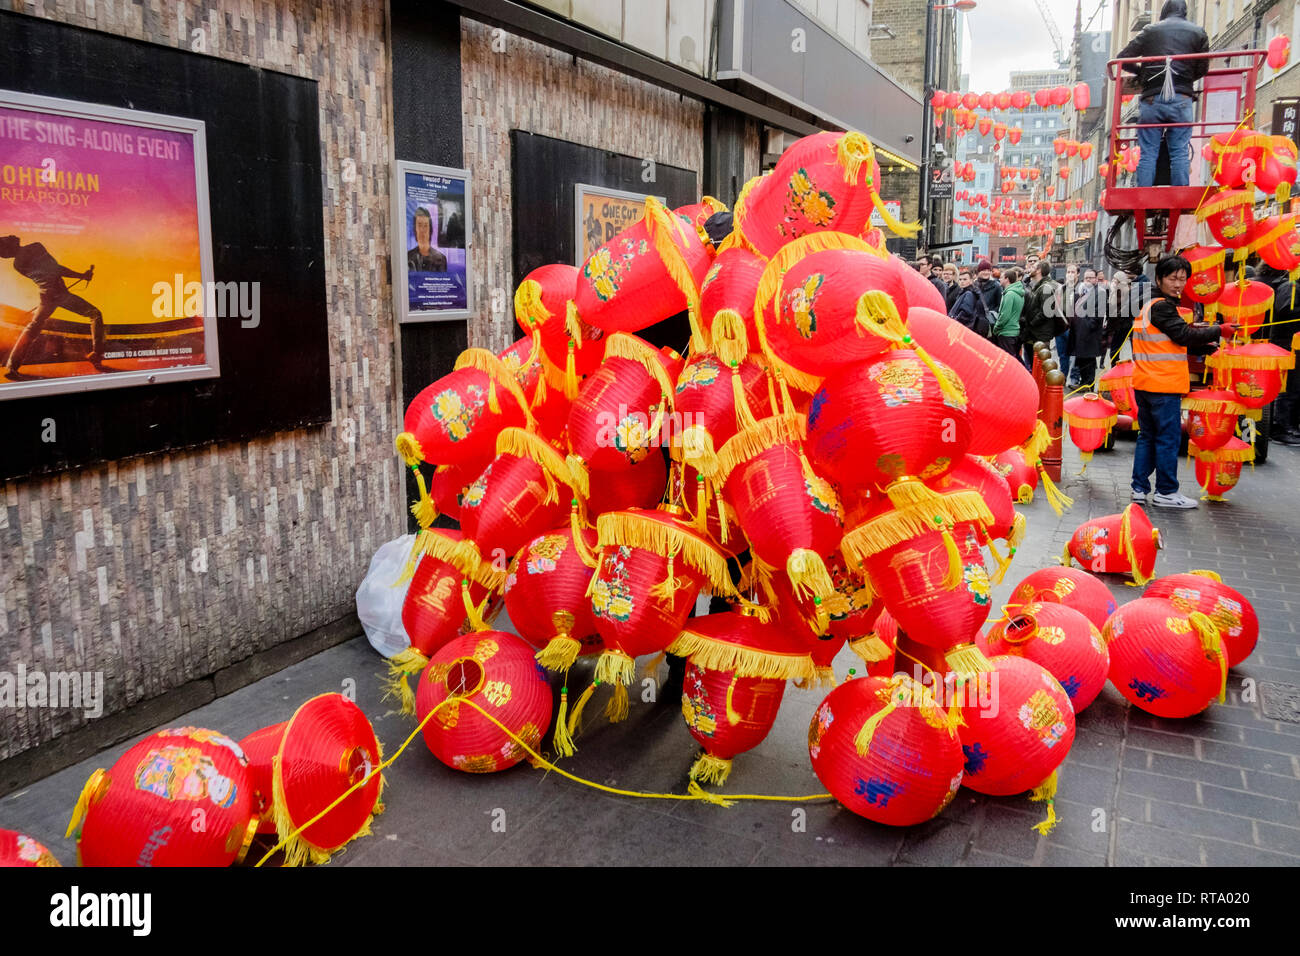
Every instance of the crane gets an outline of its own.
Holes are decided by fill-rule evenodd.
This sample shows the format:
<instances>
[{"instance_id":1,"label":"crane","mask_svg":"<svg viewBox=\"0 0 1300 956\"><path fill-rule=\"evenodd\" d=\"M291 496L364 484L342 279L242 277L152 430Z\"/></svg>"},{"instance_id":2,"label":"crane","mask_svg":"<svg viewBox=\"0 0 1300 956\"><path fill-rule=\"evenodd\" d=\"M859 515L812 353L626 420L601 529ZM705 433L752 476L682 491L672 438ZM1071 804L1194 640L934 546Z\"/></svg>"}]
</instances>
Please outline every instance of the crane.
<instances>
[{"instance_id":1,"label":"crane","mask_svg":"<svg viewBox=\"0 0 1300 956\"><path fill-rule=\"evenodd\" d=\"M1066 48L1059 30L1047 7L1045 0L1034 0L1055 47L1058 67L1065 67L1070 62L1070 54Z\"/></svg>"}]
</instances>

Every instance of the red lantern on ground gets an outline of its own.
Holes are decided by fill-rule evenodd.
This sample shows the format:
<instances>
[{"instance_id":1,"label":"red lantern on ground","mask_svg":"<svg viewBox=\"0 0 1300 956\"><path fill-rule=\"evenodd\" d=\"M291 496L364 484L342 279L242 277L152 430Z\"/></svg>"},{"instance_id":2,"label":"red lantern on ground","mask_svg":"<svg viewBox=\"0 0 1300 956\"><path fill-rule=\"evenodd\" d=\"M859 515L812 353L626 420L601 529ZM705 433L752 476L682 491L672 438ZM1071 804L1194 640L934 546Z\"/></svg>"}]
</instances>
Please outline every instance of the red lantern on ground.
<instances>
[{"instance_id":1,"label":"red lantern on ground","mask_svg":"<svg viewBox=\"0 0 1300 956\"><path fill-rule=\"evenodd\" d=\"M962 752L947 714L927 688L904 676L889 679L868 677L851 680L832 690L815 713L809 728L809 753L814 772L836 799L851 811L879 823L900 826L914 825L934 817L953 799L962 780ZM914 755L903 761L898 754Z\"/></svg>"},{"instance_id":2,"label":"red lantern on ground","mask_svg":"<svg viewBox=\"0 0 1300 956\"><path fill-rule=\"evenodd\" d=\"M1031 503L1038 484L1038 476L1036 470L1028 465L1020 448L1012 448L998 454L994 459L995 465L1006 481L1015 501L1022 504Z\"/></svg>"},{"instance_id":3,"label":"red lantern on ground","mask_svg":"<svg viewBox=\"0 0 1300 956\"><path fill-rule=\"evenodd\" d=\"M1235 251L1234 256L1238 259L1243 258L1251 238L1254 225L1253 202L1254 188L1245 189L1225 189L1218 192L1196 210L1197 221L1206 223L1217 241L1222 245Z\"/></svg>"},{"instance_id":4,"label":"red lantern on ground","mask_svg":"<svg viewBox=\"0 0 1300 956\"><path fill-rule=\"evenodd\" d=\"M1103 446L1117 421L1118 412L1116 405L1094 393L1087 393L1064 402L1064 412L1069 428L1070 439L1080 451L1084 472L1096 449Z\"/></svg>"},{"instance_id":5,"label":"red lantern on ground","mask_svg":"<svg viewBox=\"0 0 1300 956\"><path fill-rule=\"evenodd\" d=\"M218 732L191 727L161 730L128 749L108 771L95 770L79 796L68 830L69 837L76 831L79 866L227 866L242 860L258 827L247 757L235 741ZM203 827L193 827L197 811L202 811Z\"/></svg>"},{"instance_id":6,"label":"red lantern on ground","mask_svg":"<svg viewBox=\"0 0 1300 956\"><path fill-rule=\"evenodd\" d=\"M1091 95L1089 85L1085 82L1079 82L1074 85L1072 93L1074 106L1076 110L1087 110L1091 104Z\"/></svg>"},{"instance_id":7,"label":"red lantern on ground","mask_svg":"<svg viewBox=\"0 0 1300 956\"><path fill-rule=\"evenodd\" d=\"M560 526L538 536L522 547L504 583L505 608L521 637L540 652L537 656L540 663L549 669L567 670L579 655L599 652L603 647L596 630L587 593L596 560L597 535L593 529L580 529L577 537L573 528Z\"/></svg>"},{"instance_id":8,"label":"red lantern on ground","mask_svg":"<svg viewBox=\"0 0 1300 956\"><path fill-rule=\"evenodd\" d=\"M1239 480L1243 462L1254 462L1254 446L1233 436L1221 447L1212 451L1201 450L1193 444L1188 447L1196 461L1195 472L1197 482L1205 492L1209 500L1222 501L1226 493L1236 486Z\"/></svg>"},{"instance_id":9,"label":"red lantern on ground","mask_svg":"<svg viewBox=\"0 0 1300 956\"><path fill-rule=\"evenodd\" d=\"M1006 655L1021 657L1039 664L1057 680L1070 698L1076 716L1093 702L1106 682L1109 671L1109 655L1099 629L1080 612L1059 603L1035 603L1009 608L1004 617L992 624L988 631L977 638L977 645L987 657Z\"/></svg>"},{"instance_id":10,"label":"red lantern on ground","mask_svg":"<svg viewBox=\"0 0 1300 956\"><path fill-rule=\"evenodd\" d=\"M275 832L284 845L285 865L325 864L333 853L357 837L368 834L373 815L381 811L382 777L378 770L383 758L372 725L358 706L339 693L317 695L299 707L290 720L254 732L240 742L247 755L260 818L259 832ZM338 802L352 787L365 781L364 785Z\"/></svg>"},{"instance_id":11,"label":"red lantern on ground","mask_svg":"<svg viewBox=\"0 0 1300 956\"><path fill-rule=\"evenodd\" d=\"M0 829L0 868L17 867L57 867L61 865L49 850L30 836L10 830Z\"/></svg>"},{"instance_id":12,"label":"red lantern on ground","mask_svg":"<svg viewBox=\"0 0 1300 956\"><path fill-rule=\"evenodd\" d=\"M1059 683L1041 665L1022 657L1004 656L991 658L992 671L949 690L960 695L963 725L958 728L965 761L963 783L976 792L1003 797L1032 790L1031 799L1048 802L1048 818L1034 828L1047 834L1055 823L1056 770L1067 756L1075 735L1075 718L1070 699Z\"/></svg>"},{"instance_id":13,"label":"red lantern on ground","mask_svg":"<svg viewBox=\"0 0 1300 956\"><path fill-rule=\"evenodd\" d=\"M1223 390L1199 390L1184 397L1181 407L1188 412L1187 432L1190 440L1200 449L1208 452L1223 447L1233 435L1239 417L1246 409L1237 402L1233 393Z\"/></svg>"},{"instance_id":14,"label":"red lantern on ground","mask_svg":"<svg viewBox=\"0 0 1300 956\"><path fill-rule=\"evenodd\" d=\"M532 648L513 634L486 630L467 633L439 649L420 678L416 698L417 714L422 722L433 712L433 717L423 724L423 737L432 754L447 767L473 773L489 773L510 768L529 755L516 736L536 752L552 714L552 692L544 671L534 659ZM494 723L471 704L495 718Z\"/></svg>"},{"instance_id":15,"label":"red lantern on ground","mask_svg":"<svg viewBox=\"0 0 1300 956\"><path fill-rule=\"evenodd\" d=\"M1280 34L1268 42L1266 63L1273 70L1279 70L1286 66L1290 58L1290 39L1284 34Z\"/></svg>"},{"instance_id":16,"label":"red lantern on ground","mask_svg":"<svg viewBox=\"0 0 1300 956\"><path fill-rule=\"evenodd\" d=\"M1103 632L1111 657L1110 680L1117 690L1138 708L1160 717L1187 717L1202 712L1215 699L1223 700L1228 664L1219 629L1208 616L1196 610L1185 615L1167 599L1143 597L1122 606L1108 620Z\"/></svg>"},{"instance_id":17,"label":"red lantern on ground","mask_svg":"<svg viewBox=\"0 0 1300 956\"><path fill-rule=\"evenodd\" d=\"M1158 550L1164 547L1158 530L1153 527L1142 508L1135 503L1128 506L1122 513L1110 515L1084 522L1074 533L1068 545L1064 559L1066 564L1071 557L1092 572L1131 574L1136 584L1141 585L1151 580Z\"/></svg>"},{"instance_id":18,"label":"red lantern on ground","mask_svg":"<svg viewBox=\"0 0 1300 956\"><path fill-rule=\"evenodd\" d=\"M1104 582L1085 571L1069 567L1052 567L1038 570L1029 575L1016 586L1008 603L1009 607L1036 602L1057 602L1080 612L1100 629L1118 605Z\"/></svg>"},{"instance_id":19,"label":"red lantern on ground","mask_svg":"<svg viewBox=\"0 0 1300 956\"><path fill-rule=\"evenodd\" d=\"M1217 309L1233 324L1240 327L1241 333L1247 337L1253 334L1266 319L1273 307L1274 293L1272 287L1263 282L1252 280L1227 284L1216 303Z\"/></svg>"},{"instance_id":20,"label":"red lantern on ground","mask_svg":"<svg viewBox=\"0 0 1300 956\"><path fill-rule=\"evenodd\" d=\"M1207 367L1213 369L1216 386L1230 391L1239 403L1249 409L1262 409L1274 400L1286 384L1285 372L1294 367L1294 353L1266 342L1254 342L1221 349L1206 360Z\"/></svg>"},{"instance_id":21,"label":"red lantern on ground","mask_svg":"<svg viewBox=\"0 0 1300 956\"><path fill-rule=\"evenodd\" d=\"M1259 621L1253 606L1240 592L1223 583L1219 575L1213 571L1197 570L1189 573L1166 576L1151 582L1142 597L1167 599L1180 613L1188 614L1195 610L1206 614L1219 629L1230 667L1235 667L1246 660L1256 645L1259 634Z\"/></svg>"}]
</instances>

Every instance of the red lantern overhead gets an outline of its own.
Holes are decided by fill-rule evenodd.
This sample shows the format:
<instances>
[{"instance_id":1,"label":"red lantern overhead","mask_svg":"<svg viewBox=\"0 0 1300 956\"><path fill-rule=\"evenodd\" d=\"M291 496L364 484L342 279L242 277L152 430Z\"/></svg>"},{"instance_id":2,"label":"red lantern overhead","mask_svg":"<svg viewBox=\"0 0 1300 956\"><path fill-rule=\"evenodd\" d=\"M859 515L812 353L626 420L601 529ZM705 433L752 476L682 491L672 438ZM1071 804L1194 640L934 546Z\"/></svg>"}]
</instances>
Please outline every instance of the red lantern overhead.
<instances>
[{"instance_id":1,"label":"red lantern overhead","mask_svg":"<svg viewBox=\"0 0 1300 956\"><path fill-rule=\"evenodd\" d=\"M1281 70L1290 61L1291 45L1288 35L1280 34L1268 42L1266 61L1271 70Z\"/></svg>"},{"instance_id":2,"label":"red lantern overhead","mask_svg":"<svg viewBox=\"0 0 1300 956\"><path fill-rule=\"evenodd\" d=\"M1080 82L1075 84L1072 92L1074 108L1078 110L1087 110L1091 104L1091 96L1089 84L1085 82Z\"/></svg>"},{"instance_id":3,"label":"red lantern overhead","mask_svg":"<svg viewBox=\"0 0 1300 956\"><path fill-rule=\"evenodd\" d=\"M1160 717L1189 717L1204 710L1216 699L1223 700L1228 664L1219 629L1208 616L1196 610L1185 615L1167 599L1143 597L1122 606L1107 621L1103 632L1111 657L1110 680L1117 690L1138 708Z\"/></svg>"},{"instance_id":4,"label":"red lantern overhead","mask_svg":"<svg viewBox=\"0 0 1300 956\"><path fill-rule=\"evenodd\" d=\"M1300 276L1300 234L1296 233L1296 214L1269 217L1256 225L1256 237L1252 243L1252 247L1268 265L1291 274L1292 282Z\"/></svg>"},{"instance_id":5,"label":"red lantern overhead","mask_svg":"<svg viewBox=\"0 0 1300 956\"><path fill-rule=\"evenodd\" d=\"M979 105L979 98L977 94L973 92L967 92L961 96L961 103L965 108L973 110Z\"/></svg>"},{"instance_id":6,"label":"red lantern overhead","mask_svg":"<svg viewBox=\"0 0 1300 956\"><path fill-rule=\"evenodd\" d=\"M986 92L981 94L980 95L978 101L979 108L986 110L990 110L994 108L994 96L990 93Z\"/></svg>"},{"instance_id":7,"label":"red lantern overhead","mask_svg":"<svg viewBox=\"0 0 1300 956\"><path fill-rule=\"evenodd\" d=\"M1047 108L1051 103L1051 90L1048 88L1039 88L1033 92L1033 100L1035 104L1041 108Z\"/></svg>"},{"instance_id":8,"label":"red lantern overhead","mask_svg":"<svg viewBox=\"0 0 1300 956\"><path fill-rule=\"evenodd\" d=\"M996 109L1004 111L1011 107L1012 97L1009 92L1004 91L995 95L994 100Z\"/></svg>"},{"instance_id":9,"label":"red lantern overhead","mask_svg":"<svg viewBox=\"0 0 1300 956\"><path fill-rule=\"evenodd\" d=\"M1252 187L1248 189L1224 189L1213 195L1210 200L1196 210L1197 221L1206 223L1217 241L1224 246L1236 250L1234 258L1240 260L1244 258L1251 239L1254 225L1253 203L1254 191Z\"/></svg>"}]
</instances>

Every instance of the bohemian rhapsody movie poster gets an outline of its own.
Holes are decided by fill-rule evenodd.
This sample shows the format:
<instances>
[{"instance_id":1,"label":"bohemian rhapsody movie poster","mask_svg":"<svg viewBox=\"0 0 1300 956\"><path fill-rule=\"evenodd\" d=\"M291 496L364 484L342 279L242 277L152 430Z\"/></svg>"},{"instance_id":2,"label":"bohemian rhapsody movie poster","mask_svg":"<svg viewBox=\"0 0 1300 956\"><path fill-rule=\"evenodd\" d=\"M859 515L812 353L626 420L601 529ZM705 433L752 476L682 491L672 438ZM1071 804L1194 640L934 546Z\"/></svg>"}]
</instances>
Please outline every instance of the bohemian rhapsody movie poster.
<instances>
[{"instance_id":1,"label":"bohemian rhapsody movie poster","mask_svg":"<svg viewBox=\"0 0 1300 956\"><path fill-rule=\"evenodd\" d=\"M197 194L194 133L14 106L22 100L0 91L0 364L0 398L28 391L19 384L96 377L103 382L74 383L71 387L109 387L148 379L128 374L205 365L205 319L229 303L215 299L203 274L201 209ZM89 104L67 104L93 114L98 108Z\"/></svg>"}]
</instances>

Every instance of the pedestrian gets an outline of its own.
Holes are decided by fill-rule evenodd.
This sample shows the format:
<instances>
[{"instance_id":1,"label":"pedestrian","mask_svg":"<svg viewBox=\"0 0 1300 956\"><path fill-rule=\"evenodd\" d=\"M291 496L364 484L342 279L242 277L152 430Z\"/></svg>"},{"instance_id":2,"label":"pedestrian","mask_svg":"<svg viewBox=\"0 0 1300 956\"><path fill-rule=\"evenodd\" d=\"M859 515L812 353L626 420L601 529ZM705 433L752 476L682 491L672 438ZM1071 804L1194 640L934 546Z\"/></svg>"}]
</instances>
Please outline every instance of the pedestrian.
<instances>
[{"instance_id":1,"label":"pedestrian","mask_svg":"<svg viewBox=\"0 0 1300 956\"><path fill-rule=\"evenodd\" d=\"M937 255L932 255L926 262L925 266L922 270L922 275L927 277L942 298L946 301L947 291L947 284L940 275L943 265L942 259Z\"/></svg>"},{"instance_id":2,"label":"pedestrian","mask_svg":"<svg viewBox=\"0 0 1300 956\"><path fill-rule=\"evenodd\" d=\"M1166 255L1156 264L1156 287L1159 294L1146 305L1133 325L1132 341L1135 367L1133 377L1139 428L1132 475L1133 500L1146 503L1150 490L1150 476L1154 469L1157 477L1153 504L1162 507L1186 509L1198 507L1196 501L1179 494L1177 471L1181 429L1181 399L1189 391L1188 349L1197 354L1210 354L1233 334L1234 326L1226 321L1211 326L1187 324L1177 310L1192 268L1186 259L1178 255Z\"/></svg>"},{"instance_id":3,"label":"pedestrian","mask_svg":"<svg viewBox=\"0 0 1300 956\"><path fill-rule=\"evenodd\" d=\"M949 311L949 316L964 326L971 329L976 329L978 302L973 285L972 271L970 267L962 267L958 274L958 294L952 307Z\"/></svg>"},{"instance_id":4,"label":"pedestrian","mask_svg":"<svg viewBox=\"0 0 1300 956\"><path fill-rule=\"evenodd\" d=\"M1289 280L1288 273L1262 263L1257 270L1257 279L1266 283L1274 289L1274 305L1271 324L1268 328L1269 340L1272 344L1288 351L1292 350L1293 336L1300 331L1300 299L1293 300L1296 285ZM1278 396L1273 404L1270 440L1287 445L1300 445L1300 373L1293 371L1287 377L1287 386Z\"/></svg>"},{"instance_id":5,"label":"pedestrian","mask_svg":"<svg viewBox=\"0 0 1300 956\"><path fill-rule=\"evenodd\" d=\"M1035 356L1033 347L1036 342L1050 343L1058 330L1064 323L1060 301L1060 287L1054 276L1054 271L1050 262L1040 261L1030 284L1027 288L1020 324L1024 361L1027 369L1032 370Z\"/></svg>"},{"instance_id":6,"label":"pedestrian","mask_svg":"<svg viewBox=\"0 0 1300 956\"><path fill-rule=\"evenodd\" d=\"M946 287L945 297L946 309L950 313L958 295L962 292L958 282L958 266L951 261L943 265L943 277Z\"/></svg>"},{"instance_id":7,"label":"pedestrian","mask_svg":"<svg viewBox=\"0 0 1300 956\"><path fill-rule=\"evenodd\" d=\"M1027 252L1025 258L1025 262L1022 274L1022 282L1028 284L1036 272L1038 264L1041 258L1038 253L1031 252Z\"/></svg>"},{"instance_id":8,"label":"pedestrian","mask_svg":"<svg viewBox=\"0 0 1300 956\"><path fill-rule=\"evenodd\" d=\"M1097 359L1104 354L1103 336L1106 319L1106 295L1100 284L1095 270L1087 269L1084 275L1083 290L1076 300L1073 317L1070 321L1070 351L1074 364L1073 373L1068 383L1072 387L1093 385L1096 377Z\"/></svg>"},{"instance_id":9,"label":"pedestrian","mask_svg":"<svg viewBox=\"0 0 1300 956\"><path fill-rule=\"evenodd\" d=\"M1187 20L1186 0L1166 0L1161 10L1160 20L1147 26L1119 52L1117 59L1165 56L1162 62L1125 64L1123 70L1138 76L1142 86L1137 131L1140 152L1136 177L1138 188L1155 185L1157 161L1162 141L1167 145L1170 162L1170 186L1187 186L1189 182L1191 125L1177 126L1168 124L1191 124L1195 118L1195 83L1207 74L1209 58L1171 60L1175 56L1210 52L1206 31Z\"/></svg>"},{"instance_id":10,"label":"pedestrian","mask_svg":"<svg viewBox=\"0 0 1300 956\"><path fill-rule=\"evenodd\" d=\"M1108 308L1105 329L1107 353L1107 364L1113 366L1120 351L1127 339L1132 328L1133 316L1137 313L1132 307L1132 288L1127 274L1117 270L1112 277L1111 292L1108 298Z\"/></svg>"},{"instance_id":11,"label":"pedestrian","mask_svg":"<svg viewBox=\"0 0 1300 956\"><path fill-rule=\"evenodd\" d=\"M978 281L974 283L975 292L979 298L982 321L976 324L975 330L986 337L991 336L993 328L996 324L1002 296L1002 286L993 276L993 268L989 260L981 260L977 266Z\"/></svg>"},{"instance_id":12,"label":"pedestrian","mask_svg":"<svg viewBox=\"0 0 1300 956\"><path fill-rule=\"evenodd\" d=\"M1020 339L1020 323L1025 297L1025 289L1020 280L1020 271L1012 266L1002 272L1002 280L1003 290L998 319L992 330L992 338L996 345L1014 356L1018 355Z\"/></svg>"}]
</instances>

